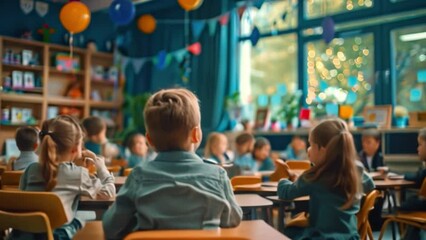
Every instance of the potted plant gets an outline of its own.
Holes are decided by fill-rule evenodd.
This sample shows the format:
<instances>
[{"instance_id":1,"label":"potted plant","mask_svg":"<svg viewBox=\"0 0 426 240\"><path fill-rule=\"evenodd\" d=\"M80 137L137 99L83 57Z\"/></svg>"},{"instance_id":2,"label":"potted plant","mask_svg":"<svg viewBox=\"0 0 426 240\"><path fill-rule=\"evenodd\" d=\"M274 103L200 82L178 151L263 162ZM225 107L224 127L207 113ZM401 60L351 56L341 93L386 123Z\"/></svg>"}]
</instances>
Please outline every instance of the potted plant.
<instances>
[{"instance_id":1,"label":"potted plant","mask_svg":"<svg viewBox=\"0 0 426 240\"><path fill-rule=\"evenodd\" d=\"M300 109L300 107L299 102L302 95L302 91L297 89L294 93L288 94L283 97L283 100L281 105L277 113L277 115L282 121L286 123L288 128L297 127L299 122L298 116Z\"/></svg>"},{"instance_id":2,"label":"potted plant","mask_svg":"<svg viewBox=\"0 0 426 240\"><path fill-rule=\"evenodd\" d=\"M396 105L394 109L394 114L396 122L396 127L403 128L407 126L408 118L408 111L406 107L400 105Z\"/></svg>"}]
</instances>

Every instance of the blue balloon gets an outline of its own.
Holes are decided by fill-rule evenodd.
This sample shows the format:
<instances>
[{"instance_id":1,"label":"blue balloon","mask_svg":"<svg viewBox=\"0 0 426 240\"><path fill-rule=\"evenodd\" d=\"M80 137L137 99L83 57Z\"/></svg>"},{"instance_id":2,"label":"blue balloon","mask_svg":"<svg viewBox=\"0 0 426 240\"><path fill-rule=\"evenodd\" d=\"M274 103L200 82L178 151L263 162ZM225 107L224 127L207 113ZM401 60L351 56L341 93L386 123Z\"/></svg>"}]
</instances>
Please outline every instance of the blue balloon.
<instances>
[{"instance_id":1,"label":"blue balloon","mask_svg":"<svg viewBox=\"0 0 426 240\"><path fill-rule=\"evenodd\" d=\"M135 15L135 8L133 4L130 0L114 0L111 4L109 8L109 14L112 21L118 25L126 25L130 23L133 19Z\"/></svg>"},{"instance_id":2,"label":"blue balloon","mask_svg":"<svg viewBox=\"0 0 426 240\"><path fill-rule=\"evenodd\" d=\"M325 42L328 44L333 40L335 33L335 24L332 18L330 17L325 17L322 22L322 26L323 30L322 36Z\"/></svg>"}]
</instances>

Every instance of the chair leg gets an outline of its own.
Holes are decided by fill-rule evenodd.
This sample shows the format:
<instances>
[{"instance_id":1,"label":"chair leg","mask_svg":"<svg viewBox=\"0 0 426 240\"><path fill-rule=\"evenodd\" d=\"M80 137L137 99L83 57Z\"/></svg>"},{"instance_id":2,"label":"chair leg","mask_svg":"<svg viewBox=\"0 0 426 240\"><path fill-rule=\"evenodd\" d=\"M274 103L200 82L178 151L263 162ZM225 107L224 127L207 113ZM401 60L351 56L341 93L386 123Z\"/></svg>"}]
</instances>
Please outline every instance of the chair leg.
<instances>
[{"instance_id":1,"label":"chair leg","mask_svg":"<svg viewBox=\"0 0 426 240\"><path fill-rule=\"evenodd\" d=\"M386 230L387 224L391 221L393 220L390 218L386 220L385 221L382 226L380 234L378 239L381 240Z\"/></svg>"},{"instance_id":2,"label":"chair leg","mask_svg":"<svg viewBox=\"0 0 426 240\"><path fill-rule=\"evenodd\" d=\"M369 240L374 240L374 239L371 227L368 221L367 223L367 233Z\"/></svg>"}]
</instances>

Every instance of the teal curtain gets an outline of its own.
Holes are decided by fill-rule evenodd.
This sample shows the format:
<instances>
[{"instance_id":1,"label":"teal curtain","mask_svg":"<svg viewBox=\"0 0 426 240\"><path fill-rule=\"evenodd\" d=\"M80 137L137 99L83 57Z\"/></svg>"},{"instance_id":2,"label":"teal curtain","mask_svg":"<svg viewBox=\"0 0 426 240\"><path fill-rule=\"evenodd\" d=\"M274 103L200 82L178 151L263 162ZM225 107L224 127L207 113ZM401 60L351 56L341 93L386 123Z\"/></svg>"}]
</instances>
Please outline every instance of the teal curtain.
<instances>
[{"instance_id":1,"label":"teal curtain","mask_svg":"<svg viewBox=\"0 0 426 240\"><path fill-rule=\"evenodd\" d=\"M202 53L198 56L190 56L190 67L191 71L188 83L181 79L181 63L174 58L165 69L160 70L150 61L145 64L139 73L135 73L130 65L126 70L126 93L133 95L148 92L154 92L164 88L177 87L185 87L196 93L200 100L203 133L207 134L212 131L223 131L229 129L229 119L224 106L225 97L238 90L238 73L237 69L238 63L238 16L235 6L235 2L231 0L222 0L218 1L205 1L199 9L189 12L190 23L188 27L190 33L185 35L184 24L180 23L158 24L154 34L147 35L131 29L120 29L125 43L120 48L121 52L127 56L136 57L156 56L162 49L169 53L185 47L186 43L190 44L196 42L191 33L191 23L195 20L206 20L230 12L228 24L221 26L217 23L216 32L210 36L207 22L198 40L202 46ZM156 19L170 19L183 20L185 12L176 4L164 9L154 12L150 12Z\"/></svg>"}]
</instances>

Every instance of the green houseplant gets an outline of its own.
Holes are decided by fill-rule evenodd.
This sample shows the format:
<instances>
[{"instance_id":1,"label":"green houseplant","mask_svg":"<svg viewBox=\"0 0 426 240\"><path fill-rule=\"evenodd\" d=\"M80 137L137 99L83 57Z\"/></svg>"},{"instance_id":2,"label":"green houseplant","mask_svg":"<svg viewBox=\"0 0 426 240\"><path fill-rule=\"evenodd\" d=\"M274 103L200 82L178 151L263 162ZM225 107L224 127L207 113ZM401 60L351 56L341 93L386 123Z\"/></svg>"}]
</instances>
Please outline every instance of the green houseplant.
<instances>
[{"instance_id":1,"label":"green houseplant","mask_svg":"<svg viewBox=\"0 0 426 240\"><path fill-rule=\"evenodd\" d=\"M278 120L279 119L287 124L287 126L296 125L298 125L293 123L296 118L298 121L298 115L300 110L300 106L299 102L302 95L302 91L301 90L297 90L293 93L289 93L284 96L283 95L282 103L278 109L278 110L276 115Z\"/></svg>"}]
</instances>

